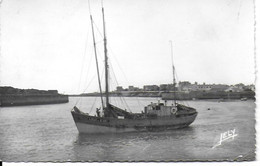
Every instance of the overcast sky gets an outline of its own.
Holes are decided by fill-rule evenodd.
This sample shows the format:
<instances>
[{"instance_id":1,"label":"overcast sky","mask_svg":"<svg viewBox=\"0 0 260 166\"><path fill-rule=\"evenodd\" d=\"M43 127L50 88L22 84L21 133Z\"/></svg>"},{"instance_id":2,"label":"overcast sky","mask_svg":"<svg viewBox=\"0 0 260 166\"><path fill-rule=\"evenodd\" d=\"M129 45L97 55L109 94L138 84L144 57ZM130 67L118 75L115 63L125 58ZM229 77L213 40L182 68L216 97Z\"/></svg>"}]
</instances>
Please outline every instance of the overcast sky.
<instances>
[{"instance_id":1,"label":"overcast sky","mask_svg":"<svg viewBox=\"0 0 260 166\"><path fill-rule=\"evenodd\" d=\"M250 84L255 82L254 45L254 21L253 0L116 0L104 0L109 59L110 63L111 89L119 85L126 87L130 85L140 87L144 85L172 83L171 54L169 40L173 40L173 52L174 62L177 73L178 81L182 81L231 84L241 83ZM1 40L0 69L0 85L21 88L56 89L63 93L77 93L98 91L96 72L90 21L89 17L90 9L94 19L100 70L103 76L104 66L102 34L102 23L101 0L90 0L90 8L87 0L3 0L1 6Z\"/></svg>"}]
</instances>

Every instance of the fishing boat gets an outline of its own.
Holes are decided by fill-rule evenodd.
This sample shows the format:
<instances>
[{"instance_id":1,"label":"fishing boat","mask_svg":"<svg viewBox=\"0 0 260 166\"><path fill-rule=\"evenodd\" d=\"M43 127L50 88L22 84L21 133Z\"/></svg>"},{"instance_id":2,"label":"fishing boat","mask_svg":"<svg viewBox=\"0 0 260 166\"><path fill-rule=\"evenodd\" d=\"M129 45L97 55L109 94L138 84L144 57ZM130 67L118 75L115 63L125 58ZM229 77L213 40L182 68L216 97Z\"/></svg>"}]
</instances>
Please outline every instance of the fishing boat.
<instances>
[{"instance_id":1,"label":"fishing boat","mask_svg":"<svg viewBox=\"0 0 260 166\"><path fill-rule=\"evenodd\" d=\"M174 100L174 104L168 105L166 101L163 103L159 102L151 103L143 108L145 109L140 113L135 113L129 112L125 109L120 108L110 103L109 89L108 68L107 43L105 27L104 8L102 7L104 42L104 48L105 70L105 93L102 92L96 53L95 35L94 33L92 16L90 15L91 22L92 26L92 33L94 45L94 51L96 58L96 62L98 79L101 101L101 108L96 108L96 115L93 116L80 110L77 106L74 106L71 112L75 123L79 133L120 133L124 132L145 131L157 131L175 129L186 127L188 126L196 119L197 113L196 109L178 103ZM175 88L175 70L173 64L173 73L174 77L173 82ZM102 99L105 98L105 101Z\"/></svg>"}]
</instances>

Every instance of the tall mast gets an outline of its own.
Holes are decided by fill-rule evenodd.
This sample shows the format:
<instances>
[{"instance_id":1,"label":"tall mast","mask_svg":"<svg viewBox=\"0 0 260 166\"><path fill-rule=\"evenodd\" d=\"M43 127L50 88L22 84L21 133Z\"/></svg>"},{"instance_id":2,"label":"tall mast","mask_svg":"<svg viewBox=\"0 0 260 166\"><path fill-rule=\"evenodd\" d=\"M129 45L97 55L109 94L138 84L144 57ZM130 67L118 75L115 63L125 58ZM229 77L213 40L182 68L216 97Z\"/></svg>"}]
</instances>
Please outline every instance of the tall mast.
<instances>
[{"instance_id":1,"label":"tall mast","mask_svg":"<svg viewBox=\"0 0 260 166\"><path fill-rule=\"evenodd\" d=\"M170 41L171 49L171 55L172 65L173 75L173 79L174 93L173 91L174 97L174 105L176 106L177 105L176 102L176 84L175 73L175 69L173 61L173 48L172 41Z\"/></svg>"},{"instance_id":2,"label":"tall mast","mask_svg":"<svg viewBox=\"0 0 260 166\"><path fill-rule=\"evenodd\" d=\"M105 64L105 87L106 103L106 108L110 107L109 106L109 82L108 78L109 80L108 75L108 64L107 49L107 43L106 34L105 25L104 10L103 5L102 7L103 22L103 26L104 40L104 48Z\"/></svg>"},{"instance_id":3,"label":"tall mast","mask_svg":"<svg viewBox=\"0 0 260 166\"><path fill-rule=\"evenodd\" d=\"M93 23L92 15L90 15L91 22L92 32L94 47L95 57L97 70L98 78L99 87L101 99L102 107L102 111L104 108L103 96L102 91L100 78L99 69L97 56L96 47L95 36L94 32Z\"/></svg>"}]
</instances>

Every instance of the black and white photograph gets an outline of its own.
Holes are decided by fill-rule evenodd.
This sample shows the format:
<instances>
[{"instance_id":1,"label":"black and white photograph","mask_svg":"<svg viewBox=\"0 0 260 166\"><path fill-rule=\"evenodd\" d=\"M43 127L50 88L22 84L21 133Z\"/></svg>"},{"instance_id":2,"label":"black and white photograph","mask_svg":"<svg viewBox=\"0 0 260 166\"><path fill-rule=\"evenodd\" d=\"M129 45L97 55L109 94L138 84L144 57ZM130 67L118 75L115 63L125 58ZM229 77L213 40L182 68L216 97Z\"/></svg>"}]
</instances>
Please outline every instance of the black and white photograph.
<instances>
[{"instance_id":1,"label":"black and white photograph","mask_svg":"<svg viewBox=\"0 0 260 166\"><path fill-rule=\"evenodd\" d=\"M69 163L74 162L195 162L240 162L256 161L256 110L257 106L256 83L257 77L256 48L256 9L254 0L0 0L0 9L0 160L7 163L36 162L36 163L51 162Z\"/></svg>"}]
</instances>

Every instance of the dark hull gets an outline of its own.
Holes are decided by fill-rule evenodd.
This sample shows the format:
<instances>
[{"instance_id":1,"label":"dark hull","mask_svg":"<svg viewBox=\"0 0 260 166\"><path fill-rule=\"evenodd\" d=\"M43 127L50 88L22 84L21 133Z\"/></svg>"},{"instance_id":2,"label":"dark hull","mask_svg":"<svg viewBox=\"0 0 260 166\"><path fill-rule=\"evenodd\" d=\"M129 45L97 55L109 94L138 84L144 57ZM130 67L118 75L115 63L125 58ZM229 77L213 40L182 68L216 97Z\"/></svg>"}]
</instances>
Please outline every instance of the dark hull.
<instances>
[{"instance_id":1,"label":"dark hull","mask_svg":"<svg viewBox=\"0 0 260 166\"><path fill-rule=\"evenodd\" d=\"M90 116L81 112L79 112L71 111L72 115L79 132L82 133L120 133L124 132L145 131L158 131L176 129L186 127L190 125L195 119L197 115L197 112L189 115L182 116L178 116L172 115L174 116L160 117L153 118L131 119L127 119L105 118L101 118L93 116Z\"/></svg>"}]
</instances>

